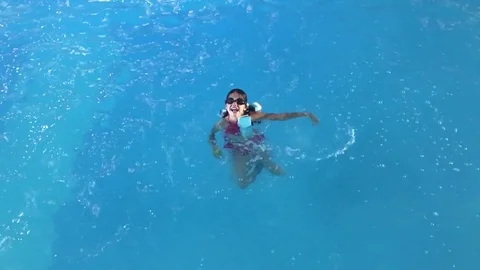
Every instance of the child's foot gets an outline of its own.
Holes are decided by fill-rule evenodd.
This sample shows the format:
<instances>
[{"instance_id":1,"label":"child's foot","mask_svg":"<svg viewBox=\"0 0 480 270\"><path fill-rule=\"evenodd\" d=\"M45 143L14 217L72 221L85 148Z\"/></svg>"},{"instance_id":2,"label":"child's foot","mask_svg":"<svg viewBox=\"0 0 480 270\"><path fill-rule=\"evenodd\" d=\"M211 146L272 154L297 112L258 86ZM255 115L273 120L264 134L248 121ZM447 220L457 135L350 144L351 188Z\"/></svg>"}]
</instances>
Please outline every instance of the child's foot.
<instances>
[{"instance_id":1,"label":"child's foot","mask_svg":"<svg viewBox=\"0 0 480 270\"><path fill-rule=\"evenodd\" d=\"M278 165L272 162L267 162L266 166L272 174L279 175L284 175L285 173L285 171Z\"/></svg>"}]
</instances>

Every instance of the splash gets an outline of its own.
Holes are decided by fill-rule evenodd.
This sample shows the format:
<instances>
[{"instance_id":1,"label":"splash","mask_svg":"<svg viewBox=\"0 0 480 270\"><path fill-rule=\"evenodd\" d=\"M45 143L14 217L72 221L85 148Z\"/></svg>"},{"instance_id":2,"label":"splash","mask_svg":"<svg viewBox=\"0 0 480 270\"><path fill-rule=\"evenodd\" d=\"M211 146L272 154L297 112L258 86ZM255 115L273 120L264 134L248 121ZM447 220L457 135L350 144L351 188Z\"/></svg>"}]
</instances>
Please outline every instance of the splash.
<instances>
[{"instance_id":1,"label":"splash","mask_svg":"<svg viewBox=\"0 0 480 270\"><path fill-rule=\"evenodd\" d=\"M316 161L319 161L331 158L336 158L341 155L345 154L348 149L354 144L356 140L355 133L355 129L349 126L348 125L348 129L347 133L348 137L348 141L343 145L343 147L337 149L336 151L329 154L323 157L320 157L316 158Z\"/></svg>"},{"instance_id":2,"label":"splash","mask_svg":"<svg viewBox=\"0 0 480 270\"><path fill-rule=\"evenodd\" d=\"M356 130L350 125L345 123L340 125L339 120L336 116L335 119L335 123L325 124L320 128L322 131L314 131L310 133L303 128L296 126L291 127L290 130L285 132L284 137L287 138L293 138L288 140L288 145L283 147L282 153L297 160L321 161L332 158L336 158L345 154L348 150L356 141ZM328 130L334 130L333 134L328 132ZM318 132L324 133L325 135L318 134Z\"/></svg>"}]
</instances>

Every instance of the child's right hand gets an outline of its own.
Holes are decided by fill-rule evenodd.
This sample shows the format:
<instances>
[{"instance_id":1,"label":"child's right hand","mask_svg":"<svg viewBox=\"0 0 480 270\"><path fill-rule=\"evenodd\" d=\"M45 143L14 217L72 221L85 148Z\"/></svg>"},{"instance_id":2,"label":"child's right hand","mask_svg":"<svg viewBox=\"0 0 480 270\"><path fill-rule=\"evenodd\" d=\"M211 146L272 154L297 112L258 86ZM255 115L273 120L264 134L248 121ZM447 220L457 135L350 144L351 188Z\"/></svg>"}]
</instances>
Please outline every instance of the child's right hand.
<instances>
[{"instance_id":1,"label":"child's right hand","mask_svg":"<svg viewBox=\"0 0 480 270\"><path fill-rule=\"evenodd\" d=\"M213 152L214 157L219 158L223 157L222 156L222 152L221 149L217 146L213 146L212 150Z\"/></svg>"}]
</instances>

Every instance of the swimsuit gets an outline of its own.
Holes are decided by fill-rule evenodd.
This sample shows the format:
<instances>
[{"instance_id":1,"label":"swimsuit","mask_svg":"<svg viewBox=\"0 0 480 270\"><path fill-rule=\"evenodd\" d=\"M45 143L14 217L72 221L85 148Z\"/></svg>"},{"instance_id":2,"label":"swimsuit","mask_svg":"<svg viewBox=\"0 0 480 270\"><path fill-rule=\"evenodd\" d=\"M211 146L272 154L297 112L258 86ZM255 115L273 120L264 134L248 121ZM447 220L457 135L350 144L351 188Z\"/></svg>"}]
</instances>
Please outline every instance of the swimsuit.
<instances>
[{"instance_id":1,"label":"swimsuit","mask_svg":"<svg viewBox=\"0 0 480 270\"><path fill-rule=\"evenodd\" d=\"M263 134L258 132L254 130L252 136L248 138L243 138L243 140L239 142L240 141L232 141L228 136L242 136L240 129L236 123L229 123L227 127L225 128L224 133L224 142L225 140L224 148L233 150L234 151L246 155L250 154L255 147L261 147L262 144L265 138Z\"/></svg>"}]
</instances>

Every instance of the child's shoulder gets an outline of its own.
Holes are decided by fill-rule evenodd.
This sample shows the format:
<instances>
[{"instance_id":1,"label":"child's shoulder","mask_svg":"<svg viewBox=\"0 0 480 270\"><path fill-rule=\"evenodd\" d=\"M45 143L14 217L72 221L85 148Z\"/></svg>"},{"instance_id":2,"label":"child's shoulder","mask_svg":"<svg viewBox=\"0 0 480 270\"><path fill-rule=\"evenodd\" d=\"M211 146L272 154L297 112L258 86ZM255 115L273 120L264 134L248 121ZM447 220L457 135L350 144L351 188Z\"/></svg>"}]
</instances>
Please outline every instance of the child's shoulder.
<instances>
[{"instance_id":1,"label":"child's shoulder","mask_svg":"<svg viewBox=\"0 0 480 270\"><path fill-rule=\"evenodd\" d=\"M222 128L226 127L228 125L228 121L226 117L222 118L220 118L217 122L217 124L216 122L217 127Z\"/></svg>"}]
</instances>

